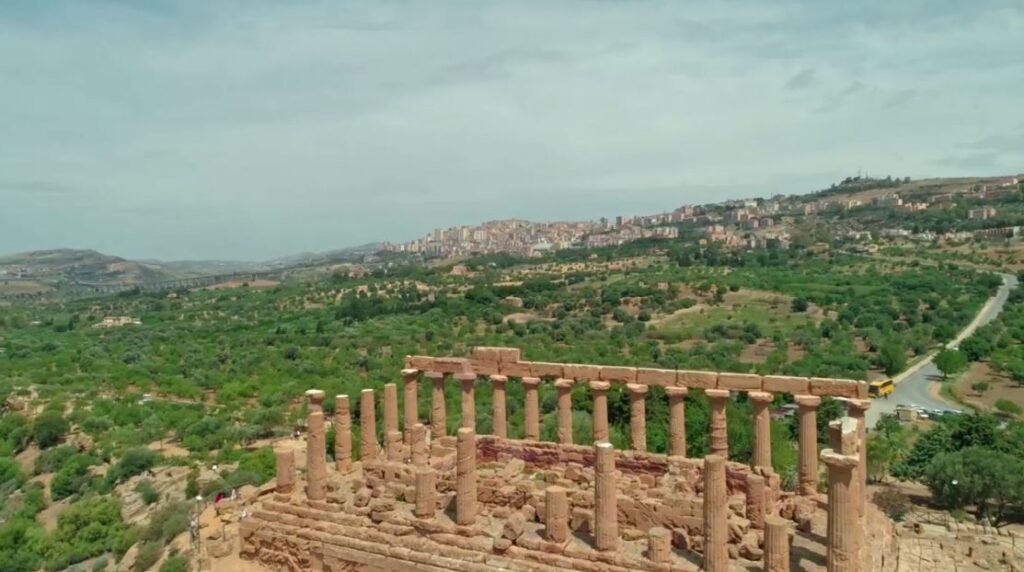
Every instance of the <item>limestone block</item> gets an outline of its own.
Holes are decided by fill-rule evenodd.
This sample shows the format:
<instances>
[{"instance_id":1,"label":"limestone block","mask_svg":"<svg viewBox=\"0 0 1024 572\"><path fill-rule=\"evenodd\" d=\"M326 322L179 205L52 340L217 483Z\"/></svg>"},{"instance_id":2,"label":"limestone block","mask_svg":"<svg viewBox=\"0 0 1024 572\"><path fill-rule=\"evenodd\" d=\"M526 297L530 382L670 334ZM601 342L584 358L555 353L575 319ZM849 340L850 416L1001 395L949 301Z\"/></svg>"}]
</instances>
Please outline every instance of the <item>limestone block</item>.
<instances>
[{"instance_id":1,"label":"limestone block","mask_svg":"<svg viewBox=\"0 0 1024 572\"><path fill-rule=\"evenodd\" d=\"M718 388L723 389L749 391L760 391L762 387L762 376L755 374L729 373L718 373Z\"/></svg>"},{"instance_id":2,"label":"limestone block","mask_svg":"<svg viewBox=\"0 0 1024 572\"><path fill-rule=\"evenodd\" d=\"M763 390L768 392L779 393L786 393L795 395L800 394L807 394L810 390L810 379L805 377L785 376L764 376L762 380Z\"/></svg>"},{"instance_id":3,"label":"limestone block","mask_svg":"<svg viewBox=\"0 0 1024 572\"><path fill-rule=\"evenodd\" d=\"M530 365L528 362L501 362L499 365L499 373L503 375L521 378L531 376Z\"/></svg>"},{"instance_id":4,"label":"limestone block","mask_svg":"<svg viewBox=\"0 0 1024 572\"><path fill-rule=\"evenodd\" d=\"M707 389L716 389L718 386L718 372L713 372L699 371L679 370L677 373L677 385L690 388Z\"/></svg>"},{"instance_id":5,"label":"limestone block","mask_svg":"<svg viewBox=\"0 0 1024 572\"><path fill-rule=\"evenodd\" d=\"M564 368L563 364L546 362L523 362L529 365L531 377L552 378L562 378L564 373Z\"/></svg>"},{"instance_id":6,"label":"limestone block","mask_svg":"<svg viewBox=\"0 0 1024 572\"><path fill-rule=\"evenodd\" d=\"M612 381L626 383L636 383L637 369L632 367L612 366L601 366L599 377L600 381Z\"/></svg>"},{"instance_id":7,"label":"limestone block","mask_svg":"<svg viewBox=\"0 0 1024 572\"><path fill-rule=\"evenodd\" d=\"M855 398L867 398L867 384L861 381L840 379L824 378L810 378L810 395Z\"/></svg>"},{"instance_id":8,"label":"limestone block","mask_svg":"<svg viewBox=\"0 0 1024 572\"><path fill-rule=\"evenodd\" d=\"M424 368L429 370L438 371L444 373L467 373L472 372L470 361L465 358L441 357L443 358L434 358L433 368Z\"/></svg>"},{"instance_id":9,"label":"limestone block","mask_svg":"<svg viewBox=\"0 0 1024 572\"><path fill-rule=\"evenodd\" d=\"M676 370L645 368L638 368L636 383L647 385L666 387L675 386L677 379L677 374Z\"/></svg>"},{"instance_id":10,"label":"limestone block","mask_svg":"<svg viewBox=\"0 0 1024 572\"><path fill-rule=\"evenodd\" d=\"M593 365L573 364L564 364L563 371L563 376L567 378L572 378L578 380L582 380L593 381L600 380L601 367Z\"/></svg>"},{"instance_id":11,"label":"limestone block","mask_svg":"<svg viewBox=\"0 0 1024 572\"><path fill-rule=\"evenodd\" d=\"M414 368L423 371L433 370L435 358L428 356L406 356L405 361L406 368Z\"/></svg>"}]
</instances>

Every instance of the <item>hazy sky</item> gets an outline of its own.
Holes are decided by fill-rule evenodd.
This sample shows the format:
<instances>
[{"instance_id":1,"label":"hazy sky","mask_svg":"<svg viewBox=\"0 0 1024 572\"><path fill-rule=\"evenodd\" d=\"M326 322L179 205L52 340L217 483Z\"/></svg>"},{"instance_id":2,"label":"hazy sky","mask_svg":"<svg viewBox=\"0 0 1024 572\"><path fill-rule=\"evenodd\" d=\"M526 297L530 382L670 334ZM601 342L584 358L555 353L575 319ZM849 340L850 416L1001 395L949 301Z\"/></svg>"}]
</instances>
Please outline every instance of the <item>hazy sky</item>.
<instances>
[{"instance_id":1,"label":"hazy sky","mask_svg":"<svg viewBox=\"0 0 1024 572\"><path fill-rule=\"evenodd\" d=\"M433 228L513 216L541 220L638 214L721 198L811 191L856 171L914 177L1024 172L1024 3L1018 0L737 1L422 1L357 0L324 2L109 0L5 0L0 3L0 253L55 247L92 248L128 257L265 259L306 250L325 250L372 241L412 239Z\"/></svg>"}]
</instances>

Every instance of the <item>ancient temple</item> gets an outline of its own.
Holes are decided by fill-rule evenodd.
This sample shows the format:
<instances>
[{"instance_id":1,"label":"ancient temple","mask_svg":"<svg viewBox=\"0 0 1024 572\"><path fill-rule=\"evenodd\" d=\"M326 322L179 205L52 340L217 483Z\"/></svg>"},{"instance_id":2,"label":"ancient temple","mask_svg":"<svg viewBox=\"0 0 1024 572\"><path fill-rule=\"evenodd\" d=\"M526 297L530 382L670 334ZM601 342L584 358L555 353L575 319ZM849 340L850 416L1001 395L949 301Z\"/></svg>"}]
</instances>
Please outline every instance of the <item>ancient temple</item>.
<instances>
[{"instance_id":1,"label":"ancient temple","mask_svg":"<svg viewBox=\"0 0 1024 572\"><path fill-rule=\"evenodd\" d=\"M387 383L380 397L368 388L360 394L358 461L353 461L351 396L336 395L333 419L325 418L323 391L308 390L308 436L304 475L297 470L294 450L278 449L278 475L241 528L241 556L279 569L301 571L541 571L572 570L596 572L764 570L778 572L805 568L790 547L796 534L819 539L822 560L806 568L843 572L892 569L866 534L865 471L865 420L867 388L862 381L523 361L517 348L476 348L470 358L410 356L402 373L403 409L399 411L399 386ZM770 405L776 393L793 394L799 414L799 483L796 492L784 492L771 464ZM753 406L754 450L749 465L729 461L726 404L732 392L746 392ZM702 459L686 458L685 397L689 391L704 391L710 400L710 454ZM670 413L669 455L647 453L645 408L651 386L663 387ZM619 383L629 392L631 448L616 451L608 441L608 390ZM570 391L582 383L593 398L593 443L577 443L573 431ZM825 395L844 399L848 415L829 426L829 449L818 452L816 409ZM539 384L552 384L557 393L557 442L540 441ZM524 384L525 439L508 437L506 388L511 382ZM491 383L493 435L476 435L474 387ZM448 435L444 386L459 383L463 426ZM431 392L431 418L421 420L418 409L420 387ZM327 463L325 436L330 421L336 432L333 467ZM814 516L824 510L827 523L822 535L811 534ZM383 399L383 442L378 442L377 399ZM827 496L819 493L819 461L827 470Z\"/></svg>"}]
</instances>

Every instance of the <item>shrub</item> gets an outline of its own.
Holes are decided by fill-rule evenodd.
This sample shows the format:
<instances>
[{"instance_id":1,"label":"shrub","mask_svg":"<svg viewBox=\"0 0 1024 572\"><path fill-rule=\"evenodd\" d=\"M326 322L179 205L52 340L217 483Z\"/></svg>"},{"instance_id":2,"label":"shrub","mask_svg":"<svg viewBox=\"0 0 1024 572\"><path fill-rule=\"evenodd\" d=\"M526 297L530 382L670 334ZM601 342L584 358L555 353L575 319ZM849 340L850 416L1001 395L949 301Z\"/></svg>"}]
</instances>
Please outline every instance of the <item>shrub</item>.
<instances>
[{"instance_id":1,"label":"shrub","mask_svg":"<svg viewBox=\"0 0 1024 572\"><path fill-rule=\"evenodd\" d=\"M152 481L149 479L143 479L135 486L135 491L139 493L143 501L146 505L150 505L159 500L159 494L154 487Z\"/></svg>"},{"instance_id":2,"label":"shrub","mask_svg":"<svg viewBox=\"0 0 1024 572\"><path fill-rule=\"evenodd\" d=\"M92 568L91 567L92 572L102 572L106 569L108 565L108 561L106 557L104 557L94 561Z\"/></svg>"},{"instance_id":3,"label":"shrub","mask_svg":"<svg viewBox=\"0 0 1024 572\"><path fill-rule=\"evenodd\" d=\"M1002 413L1013 415L1020 415L1022 411L1021 406L1014 402L1004 398L996 401L995 408Z\"/></svg>"},{"instance_id":4,"label":"shrub","mask_svg":"<svg viewBox=\"0 0 1024 572\"><path fill-rule=\"evenodd\" d=\"M34 470L35 474L49 473L58 471L69 459L78 453L78 449L70 445L64 445L42 451L37 459L35 463Z\"/></svg>"},{"instance_id":5,"label":"shrub","mask_svg":"<svg viewBox=\"0 0 1024 572\"><path fill-rule=\"evenodd\" d=\"M156 462L159 455L155 452L145 448L134 448L128 450L114 466L107 472L107 478L109 482L114 483L143 473L151 468Z\"/></svg>"},{"instance_id":6,"label":"shrub","mask_svg":"<svg viewBox=\"0 0 1024 572\"><path fill-rule=\"evenodd\" d=\"M809 304L808 300L799 297L793 299L791 305L792 312L799 313L807 311Z\"/></svg>"},{"instance_id":7,"label":"shrub","mask_svg":"<svg viewBox=\"0 0 1024 572\"><path fill-rule=\"evenodd\" d=\"M61 438L69 430L69 424L63 417L60 412L49 410L40 414L33 424L32 435L40 449L45 449L57 444Z\"/></svg>"},{"instance_id":8,"label":"shrub","mask_svg":"<svg viewBox=\"0 0 1024 572\"><path fill-rule=\"evenodd\" d=\"M897 522L901 522L911 508L911 503L908 497L900 491L890 488L886 488L875 493L873 497L874 503L891 519Z\"/></svg>"},{"instance_id":9,"label":"shrub","mask_svg":"<svg viewBox=\"0 0 1024 572\"><path fill-rule=\"evenodd\" d=\"M132 569L135 572L143 572L149 570L160 558L163 548L161 543L157 542L145 542L139 546Z\"/></svg>"},{"instance_id":10,"label":"shrub","mask_svg":"<svg viewBox=\"0 0 1024 572\"><path fill-rule=\"evenodd\" d=\"M181 555L176 555L167 559L160 567L159 572L189 572L189 563L186 557Z\"/></svg>"},{"instance_id":11,"label":"shrub","mask_svg":"<svg viewBox=\"0 0 1024 572\"><path fill-rule=\"evenodd\" d=\"M982 394L990 388L990 383L983 381L977 382L971 385L972 390L973 390L979 394Z\"/></svg>"}]
</instances>

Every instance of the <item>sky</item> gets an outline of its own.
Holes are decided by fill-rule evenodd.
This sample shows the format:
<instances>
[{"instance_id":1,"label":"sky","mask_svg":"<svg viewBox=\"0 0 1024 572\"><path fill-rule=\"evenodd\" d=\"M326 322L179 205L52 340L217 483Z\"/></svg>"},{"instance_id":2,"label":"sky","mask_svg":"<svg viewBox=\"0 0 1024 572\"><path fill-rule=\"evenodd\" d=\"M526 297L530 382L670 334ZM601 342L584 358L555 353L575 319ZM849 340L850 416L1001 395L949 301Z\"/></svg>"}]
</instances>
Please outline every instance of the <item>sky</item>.
<instances>
[{"instance_id":1,"label":"sky","mask_svg":"<svg viewBox=\"0 0 1024 572\"><path fill-rule=\"evenodd\" d=\"M416 239L432 229L501 218L576 220L659 212L680 206L729 198L809 192L856 173L921 177L1011 174L1024 171L1024 7L1020 0L711 1L393 0L278 1L252 0L5 0L0 3L0 254L47 248L91 248L128 258L263 260L305 251L323 251L375 241Z\"/></svg>"}]
</instances>

